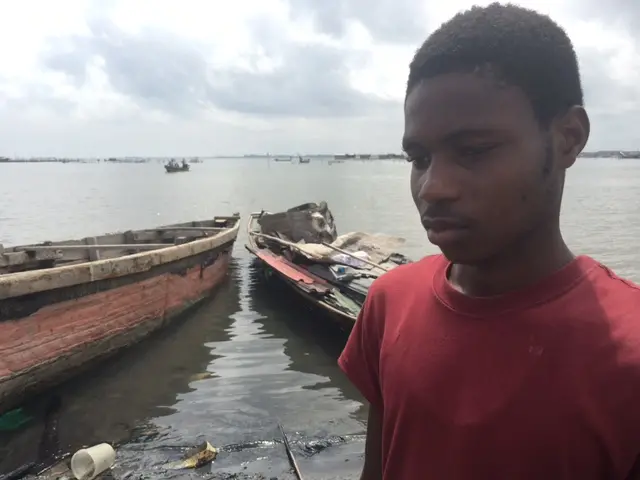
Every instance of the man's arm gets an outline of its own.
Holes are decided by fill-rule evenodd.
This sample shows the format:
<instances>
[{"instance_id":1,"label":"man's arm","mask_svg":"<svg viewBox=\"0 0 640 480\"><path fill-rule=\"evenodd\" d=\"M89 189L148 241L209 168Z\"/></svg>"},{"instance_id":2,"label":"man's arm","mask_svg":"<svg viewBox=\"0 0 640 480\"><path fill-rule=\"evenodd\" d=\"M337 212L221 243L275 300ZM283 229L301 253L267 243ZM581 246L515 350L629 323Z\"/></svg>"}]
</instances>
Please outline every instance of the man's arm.
<instances>
[{"instance_id":1,"label":"man's arm","mask_svg":"<svg viewBox=\"0 0 640 480\"><path fill-rule=\"evenodd\" d=\"M382 449L382 415L373 405L369 405L369 409L365 448L365 457L363 471L359 480L382 480L382 463L381 459Z\"/></svg>"}]
</instances>

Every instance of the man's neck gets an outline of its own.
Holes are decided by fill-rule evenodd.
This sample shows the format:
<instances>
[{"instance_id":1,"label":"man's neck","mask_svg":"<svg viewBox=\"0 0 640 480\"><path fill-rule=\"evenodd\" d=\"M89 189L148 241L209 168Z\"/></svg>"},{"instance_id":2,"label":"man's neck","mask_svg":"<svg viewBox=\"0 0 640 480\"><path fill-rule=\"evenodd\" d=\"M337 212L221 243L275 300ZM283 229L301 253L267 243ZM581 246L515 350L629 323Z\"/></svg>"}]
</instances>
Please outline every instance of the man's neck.
<instances>
[{"instance_id":1,"label":"man's neck","mask_svg":"<svg viewBox=\"0 0 640 480\"><path fill-rule=\"evenodd\" d=\"M529 286L561 269L575 258L564 241L558 227L545 232L532 233L512 248L481 264L469 265L453 264L449 273L449 281L454 288L467 295L477 297L485 297L503 294Z\"/></svg>"}]
</instances>

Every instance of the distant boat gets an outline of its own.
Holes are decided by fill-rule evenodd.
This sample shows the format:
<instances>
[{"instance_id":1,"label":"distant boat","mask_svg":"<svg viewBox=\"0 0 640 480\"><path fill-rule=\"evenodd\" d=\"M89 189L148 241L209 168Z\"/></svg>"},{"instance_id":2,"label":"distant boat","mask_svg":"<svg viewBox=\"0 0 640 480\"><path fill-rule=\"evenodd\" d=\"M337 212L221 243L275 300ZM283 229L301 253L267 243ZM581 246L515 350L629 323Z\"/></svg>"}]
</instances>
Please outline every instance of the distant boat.
<instances>
[{"instance_id":1,"label":"distant boat","mask_svg":"<svg viewBox=\"0 0 640 480\"><path fill-rule=\"evenodd\" d=\"M310 162L310 158L306 158L306 159L299 155L298 156L298 162L301 164L309 164Z\"/></svg>"},{"instance_id":2,"label":"distant boat","mask_svg":"<svg viewBox=\"0 0 640 480\"><path fill-rule=\"evenodd\" d=\"M168 163L169 164L164 165L166 172L169 173L185 172L190 170L190 165L184 161L183 162L182 164L179 164L173 160Z\"/></svg>"}]
</instances>

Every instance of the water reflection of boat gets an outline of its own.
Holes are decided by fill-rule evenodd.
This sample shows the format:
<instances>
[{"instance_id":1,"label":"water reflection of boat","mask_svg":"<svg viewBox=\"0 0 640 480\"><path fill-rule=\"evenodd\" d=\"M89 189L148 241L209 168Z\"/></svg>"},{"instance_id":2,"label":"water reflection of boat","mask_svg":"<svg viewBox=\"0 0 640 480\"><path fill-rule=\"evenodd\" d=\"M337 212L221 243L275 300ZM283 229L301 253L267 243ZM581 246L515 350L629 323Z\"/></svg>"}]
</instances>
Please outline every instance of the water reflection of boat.
<instances>
[{"instance_id":1,"label":"water reflection of boat","mask_svg":"<svg viewBox=\"0 0 640 480\"><path fill-rule=\"evenodd\" d=\"M316 408L314 414L297 415L303 425L307 425L312 417L315 425L321 425L325 417L331 415L329 431L320 428L317 430L305 428L306 435L316 436L349 434L359 432L359 427L353 422L365 422L367 417L366 403L358 390L337 367L337 360L348 338L348 332L340 328L340 324L327 321L326 311L298 295L292 294L290 285L279 276L273 275L268 278L264 275L264 265L256 258L250 265L252 309L261 315L255 321L261 325L261 330L271 338L282 338L287 340L283 344L283 352L290 361L288 369L308 375L297 380L307 392L315 392L317 396L309 394L309 399L317 406L324 404L323 408ZM298 404L303 403L304 399L298 398ZM341 392L336 397L335 392ZM290 416L287 421L292 422Z\"/></svg>"},{"instance_id":2,"label":"water reflection of boat","mask_svg":"<svg viewBox=\"0 0 640 480\"><path fill-rule=\"evenodd\" d=\"M58 383L92 362L133 344L152 331L163 326L188 308L210 295L226 276L232 248L238 233L239 215L192 222L62 242L23 246L0 250L0 350L4 351L0 363L0 412L45 389Z\"/></svg>"},{"instance_id":3,"label":"water reflection of boat","mask_svg":"<svg viewBox=\"0 0 640 480\"><path fill-rule=\"evenodd\" d=\"M252 214L247 224L248 240L246 247L263 265L267 272L277 275L295 292L333 317L345 329L351 328L364 302L369 287L375 278L388 270L409 260L393 250L405 241L401 238L353 232L338 237L332 215L324 201L319 204L305 204L277 214L264 212Z\"/></svg>"},{"instance_id":4,"label":"water reflection of boat","mask_svg":"<svg viewBox=\"0 0 640 480\"><path fill-rule=\"evenodd\" d=\"M261 318L256 321L262 324L264 331L276 338L294 337L297 341L286 341L284 349L292 362L290 368L302 372L317 375L326 375L326 366L316 359L313 350L318 350L329 358L336 361L348 337L348 333L334 325L323 320L322 316L324 312L301 296L291 297L290 287L278 276L265 275L264 264L256 257L248 268L252 279L251 293L252 309L261 314ZM281 307L284 303L288 306L285 310ZM360 396L356 395L351 398L360 399ZM302 317L311 321L301 321Z\"/></svg>"}]
</instances>

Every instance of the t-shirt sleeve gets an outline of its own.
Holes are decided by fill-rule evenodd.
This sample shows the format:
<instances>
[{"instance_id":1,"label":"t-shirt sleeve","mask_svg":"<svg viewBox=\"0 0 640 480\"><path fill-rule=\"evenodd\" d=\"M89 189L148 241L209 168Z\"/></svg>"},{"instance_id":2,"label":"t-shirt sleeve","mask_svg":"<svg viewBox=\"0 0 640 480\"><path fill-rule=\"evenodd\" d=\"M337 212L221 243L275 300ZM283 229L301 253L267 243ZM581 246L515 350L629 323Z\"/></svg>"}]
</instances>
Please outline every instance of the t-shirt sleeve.
<instances>
[{"instance_id":1,"label":"t-shirt sleeve","mask_svg":"<svg viewBox=\"0 0 640 480\"><path fill-rule=\"evenodd\" d=\"M378 409L382 409L382 398L379 374L379 368L381 337L380 318L382 314L376 306L377 302L374 283L361 310L343 351L338 360L338 364L341 369L366 399L371 404Z\"/></svg>"}]
</instances>

